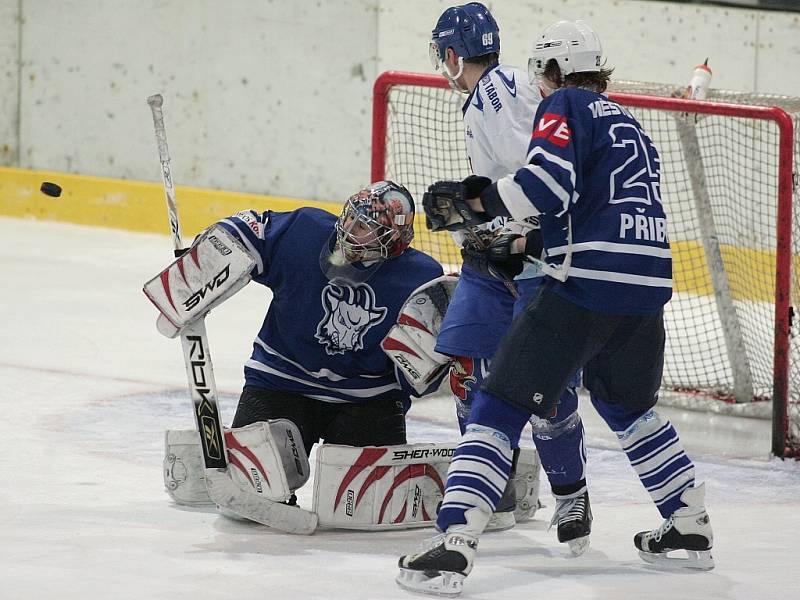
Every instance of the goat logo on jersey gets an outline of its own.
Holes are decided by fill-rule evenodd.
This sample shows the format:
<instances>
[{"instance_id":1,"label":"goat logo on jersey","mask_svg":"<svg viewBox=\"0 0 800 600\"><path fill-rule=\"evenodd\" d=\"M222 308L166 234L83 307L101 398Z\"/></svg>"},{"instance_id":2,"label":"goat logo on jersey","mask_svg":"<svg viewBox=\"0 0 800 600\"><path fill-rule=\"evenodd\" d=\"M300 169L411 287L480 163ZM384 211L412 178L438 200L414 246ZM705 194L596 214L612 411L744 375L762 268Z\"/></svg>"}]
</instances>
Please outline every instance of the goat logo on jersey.
<instances>
[{"instance_id":1,"label":"goat logo on jersey","mask_svg":"<svg viewBox=\"0 0 800 600\"><path fill-rule=\"evenodd\" d=\"M474 362L472 358L464 357L456 357L451 366L449 379L451 390L455 397L462 401L466 401L468 392L473 391L472 385L477 382L477 378L474 374Z\"/></svg>"},{"instance_id":2,"label":"goat logo on jersey","mask_svg":"<svg viewBox=\"0 0 800 600\"><path fill-rule=\"evenodd\" d=\"M376 306L375 294L371 287L365 284L359 284L354 287L329 283L322 291L321 297L325 315L318 325L315 337L325 348L328 355L343 354L348 351L356 351L363 348L363 338L369 329L383 321L387 313L387 308Z\"/></svg>"}]
</instances>

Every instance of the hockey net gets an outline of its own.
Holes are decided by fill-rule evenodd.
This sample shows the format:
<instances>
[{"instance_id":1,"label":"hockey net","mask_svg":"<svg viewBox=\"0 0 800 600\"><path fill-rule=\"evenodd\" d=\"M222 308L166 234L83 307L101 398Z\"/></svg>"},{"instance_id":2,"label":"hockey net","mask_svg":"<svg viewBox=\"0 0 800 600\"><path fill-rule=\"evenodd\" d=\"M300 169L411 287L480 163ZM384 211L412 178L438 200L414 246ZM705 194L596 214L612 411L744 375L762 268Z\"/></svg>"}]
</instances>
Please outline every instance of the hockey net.
<instances>
[{"instance_id":1,"label":"hockey net","mask_svg":"<svg viewBox=\"0 0 800 600\"><path fill-rule=\"evenodd\" d=\"M800 350L791 311L800 289L792 268L798 254L797 183L794 165L800 156L800 98L712 90L707 103L671 98L680 87L619 81L610 91L610 98L630 108L658 147L662 163L662 199L669 218L675 292L665 311L667 339L661 401L687 408L773 418L772 452L778 456L800 456ZM460 112L466 97L450 89L443 77L389 71L378 78L374 86L372 180L391 179L406 185L419 203L427 186L438 179L461 179L470 173ZM433 255L449 268L456 271L461 259L448 234L432 234L418 225L415 246Z\"/></svg>"}]
</instances>

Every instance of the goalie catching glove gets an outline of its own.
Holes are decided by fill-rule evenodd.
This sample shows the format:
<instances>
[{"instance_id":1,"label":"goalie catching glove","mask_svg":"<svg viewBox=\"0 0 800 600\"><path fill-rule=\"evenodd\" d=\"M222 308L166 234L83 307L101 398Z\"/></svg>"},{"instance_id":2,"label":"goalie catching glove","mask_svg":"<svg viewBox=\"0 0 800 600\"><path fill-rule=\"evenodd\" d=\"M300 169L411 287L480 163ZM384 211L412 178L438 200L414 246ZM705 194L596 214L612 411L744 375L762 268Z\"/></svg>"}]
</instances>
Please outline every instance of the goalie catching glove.
<instances>
[{"instance_id":1,"label":"goalie catching glove","mask_svg":"<svg viewBox=\"0 0 800 600\"><path fill-rule=\"evenodd\" d=\"M432 231L439 231L443 230L456 231L476 226L491 221L492 217L485 213L477 213L470 208L465 200L479 197L482 191L491 184L491 179L472 175L461 181L438 181L431 185L423 196L422 204L426 215L426 227Z\"/></svg>"},{"instance_id":2,"label":"goalie catching glove","mask_svg":"<svg viewBox=\"0 0 800 600\"><path fill-rule=\"evenodd\" d=\"M416 289L409 297L401 308L396 323L381 342L382 348L415 391L421 395L427 392L445 374L452 358L435 351L436 339L441 328L442 322L458 281L458 277L446 275L432 280Z\"/></svg>"},{"instance_id":3,"label":"goalie catching glove","mask_svg":"<svg viewBox=\"0 0 800 600\"><path fill-rule=\"evenodd\" d=\"M221 226L213 226L201 235L189 249L159 274L144 285L143 291L160 312L157 324L158 331L168 337L176 337L184 327L202 317L214 307L220 304L237 292L250 281L250 274L255 265L255 260L239 241Z\"/></svg>"}]
</instances>

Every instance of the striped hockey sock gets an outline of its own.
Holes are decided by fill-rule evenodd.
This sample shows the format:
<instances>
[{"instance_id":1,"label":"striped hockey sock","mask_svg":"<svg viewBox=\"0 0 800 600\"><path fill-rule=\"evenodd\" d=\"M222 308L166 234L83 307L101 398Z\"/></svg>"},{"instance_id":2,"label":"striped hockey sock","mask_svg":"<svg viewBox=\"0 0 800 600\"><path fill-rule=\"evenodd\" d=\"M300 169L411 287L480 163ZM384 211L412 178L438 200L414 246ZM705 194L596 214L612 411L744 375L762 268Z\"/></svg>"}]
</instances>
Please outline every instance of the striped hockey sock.
<instances>
[{"instance_id":1,"label":"striped hockey sock","mask_svg":"<svg viewBox=\"0 0 800 600\"><path fill-rule=\"evenodd\" d=\"M445 495L437 519L437 527L444 532L452 525L466 523L465 512L473 507L490 514L494 511L506 485L511 467L512 459L512 451L508 437L503 433L495 429L477 424L469 424L461 441L454 454L449 470Z\"/></svg>"},{"instance_id":2,"label":"striped hockey sock","mask_svg":"<svg viewBox=\"0 0 800 600\"><path fill-rule=\"evenodd\" d=\"M663 517L667 518L678 509L684 506L680 499L683 491L694 484L694 465L685 453L677 432L670 422L653 410L649 410L625 430L615 432L625 453L645 488L649 493Z\"/></svg>"}]
</instances>

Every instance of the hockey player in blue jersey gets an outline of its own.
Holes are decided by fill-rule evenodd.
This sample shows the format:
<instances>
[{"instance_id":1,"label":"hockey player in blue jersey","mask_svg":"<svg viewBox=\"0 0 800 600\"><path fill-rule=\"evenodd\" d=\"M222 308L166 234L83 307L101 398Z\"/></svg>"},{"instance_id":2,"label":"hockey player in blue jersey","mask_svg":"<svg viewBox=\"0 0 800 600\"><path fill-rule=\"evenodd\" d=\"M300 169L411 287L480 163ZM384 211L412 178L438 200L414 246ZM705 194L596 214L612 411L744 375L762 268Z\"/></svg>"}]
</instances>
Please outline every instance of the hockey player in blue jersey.
<instances>
[{"instance_id":1,"label":"hockey player in blue jersey","mask_svg":"<svg viewBox=\"0 0 800 600\"><path fill-rule=\"evenodd\" d=\"M158 330L169 337L191 338L195 324L252 280L271 289L272 298L244 369L245 382L231 427L224 432L229 468L225 471L240 508L256 504L261 508L237 513L285 531L309 533L318 521L328 526L361 529L417 526L428 519L441 498L440 456L450 455L431 453L429 462L416 460L417 447L406 445L405 414L411 399L435 391L446 375L449 358L432 352L435 339L425 327L440 322L453 285L433 258L409 247L414 235L415 200L403 186L381 180L362 189L348 199L338 216L313 207L284 212L244 210L209 227L173 263L145 284L144 291L159 310ZM165 487L175 503L196 506L213 505L197 431L171 430L166 434ZM322 439L327 447L319 454L314 485L314 513L286 507L309 478L308 453ZM416 492L409 496L422 510L401 510L389 516L386 503L409 479ZM363 472L365 477L356 502L339 504L341 494ZM374 464L385 454L389 457L380 466ZM349 476L340 470L349 465Z\"/></svg>"},{"instance_id":2,"label":"hockey player in blue jersey","mask_svg":"<svg viewBox=\"0 0 800 600\"><path fill-rule=\"evenodd\" d=\"M393 324L402 305L415 288L443 274L440 264L423 253L408 247L413 237L414 201L406 189L392 182L378 182L353 195L345 204L339 217L316 208L302 208L287 213L244 211L220 222L222 226L240 240L257 260L253 280L272 289L273 297L245 368L245 384L232 424L234 428L272 419L287 418L299 427L307 453L321 437L328 443L356 446L405 444L404 406L412 392L379 345Z\"/></svg>"},{"instance_id":3,"label":"hockey player in blue jersey","mask_svg":"<svg viewBox=\"0 0 800 600\"><path fill-rule=\"evenodd\" d=\"M538 215L544 241L546 282L510 328L494 358L492 371L475 400L466 431L452 461L437 527L443 532L425 553L400 557L399 585L417 591L457 595L473 564L479 538L504 487L511 464L512 449L530 415L548 415L576 368L584 368L584 382L598 411L615 432L627 456L665 520L656 530L637 533L633 541L644 561L705 570L713 568L713 534L704 504L704 485L695 483L694 465L685 454L673 425L654 409L662 374L664 341L663 308L672 293L671 255L660 191L660 161L656 147L630 112L603 95L611 72L603 67L599 38L584 22L560 22L551 26L536 40L529 64L531 79L538 79L545 97L537 112L528 156L530 164L486 187L476 196L440 198L437 205L452 208L448 221L469 224L483 215L508 215L521 219ZM505 252L522 251L522 239L506 244ZM675 549L686 557L669 555Z\"/></svg>"},{"instance_id":4,"label":"hockey player in blue jersey","mask_svg":"<svg viewBox=\"0 0 800 600\"><path fill-rule=\"evenodd\" d=\"M447 78L453 88L467 95L462 110L468 156L474 174L495 181L525 164L533 118L540 100L539 90L528 82L527 74L522 70L499 62L500 40L499 27L488 9L479 2L447 8L439 18L432 32L430 54L434 67ZM450 381L457 406L456 413L463 433L474 397L490 368L490 361L511 323L515 308L521 309L543 280L536 269L529 269L514 281L522 267L521 255L500 262L486 263L484 247L499 236L521 234L529 236L531 253L541 252L541 236L535 223L499 218L489 223L463 231L451 232L464 257L460 278L437 339L436 351L454 357ZM576 381L565 389L557 405L545 417L532 419L533 439L556 501L553 519L559 541L569 544L574 555L586 550L591 526L591 513L585 477L585 457L582 422L577 414ZM513 500L506 492L492 523L492 528L505 528L514 525ZM528 517L517 510L517 517Z\"/></svg>"}]
</instances>

